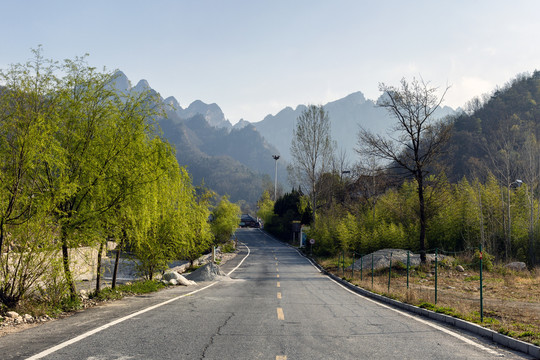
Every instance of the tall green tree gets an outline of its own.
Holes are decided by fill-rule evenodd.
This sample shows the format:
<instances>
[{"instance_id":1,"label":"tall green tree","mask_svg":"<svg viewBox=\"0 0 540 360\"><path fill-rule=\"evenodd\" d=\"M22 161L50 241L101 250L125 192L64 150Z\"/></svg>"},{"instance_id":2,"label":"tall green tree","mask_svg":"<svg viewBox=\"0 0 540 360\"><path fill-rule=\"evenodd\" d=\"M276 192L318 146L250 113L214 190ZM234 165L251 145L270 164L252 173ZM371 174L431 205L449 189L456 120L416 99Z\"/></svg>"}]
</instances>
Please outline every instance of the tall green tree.
<instances>
[{"instance_id":1,"label":"tall green tree","mask_svg":"<svg viewBox=\"0 0 540 360\"><path fill-rule=\"evenodd\" d=\"M102 217L126 199L130 186L119 186L125 178L127 159L132 155L131 146L152 132L152 119L156 112L148 95L144 93L133 96L122 96L116 93L111 86L113 74L98 72L87 64L85 58L77 58L73 60L66 60L62 68L64 75L57 91L60 95L58 116L59 122L59 130L56 134L56 138L63 151L64 163L60 168L54 164L46 164L46 181L44 185L55 205L55 216L60 232L62 255L66 280L69 285L71 297L76 298L76 289L70 267L69 249L84 244L88 238L104 236L104 234L87 235L94 230Z\"/></svg>"},{"instance_id":2,"label":"tall green tree","mask_svg":"<svg viewBox=\"0 0 540 360\"><path fill-rule=\"evenodd\" d=\"M223 196L217 206L213 209L212 214L211 229L214 236L214 244L223 244L227 242L238 226L240 214L240 210L239 206L229 201L227 196Z\"/></svg>"},{"instance_id":3,"label":"tall green tree","mask_svg":"<svg viewBox=\"0 0 540 360\"><path fill-rule=\"evenodd\" d=\"M0 70L0 109L0 301L8 306L14 306L31 286L35 285L41 274L48 272L47 264L52 265L53 259L49 263L42 261L54 252L53 235L56 230L49 222L50 200L40 187L43 181L45 163L54 163L61 167L61 151L54 135L58 130L57 115L59 104L57 95L54 91L58 82L56 75L57 65L43 58L41 49L35 49L32 60L24 64L11 65L7 70Z\"/></svg>"},{"instance_id":4,"label":"tall green tree","mask_svg":"<svg viewBox=\"0 0 540 360\"><path fill-rule=\"evenodd\" d=\"M267 224L271 223L273 217L275 216L274 211L274 206L275 202L271 198L269 191L265 190L261 196L261 197L257 203L258 210L256 215L263 220L263 224Z\"/></svg>"}]
</instances>

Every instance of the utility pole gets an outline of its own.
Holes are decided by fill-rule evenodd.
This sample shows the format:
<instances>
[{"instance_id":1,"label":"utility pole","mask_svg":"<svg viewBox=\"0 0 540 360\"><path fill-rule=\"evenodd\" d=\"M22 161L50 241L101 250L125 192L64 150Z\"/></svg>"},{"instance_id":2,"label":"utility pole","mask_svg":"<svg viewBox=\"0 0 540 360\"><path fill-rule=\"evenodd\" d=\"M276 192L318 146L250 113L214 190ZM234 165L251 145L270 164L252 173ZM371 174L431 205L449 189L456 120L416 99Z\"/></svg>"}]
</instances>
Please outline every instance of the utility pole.
<instances>
[{"instance_id":1,"label":"utility pole","mask_svg":"<svg viewBox=\"0 0 540 360\"><path fill-rule=\"evenodd\" d=\"M277 160L281 157L278 155L272 155L272 156L275 161L275 182L274 201L278 200L277 199Z\"/></svg>"}]
</instances>

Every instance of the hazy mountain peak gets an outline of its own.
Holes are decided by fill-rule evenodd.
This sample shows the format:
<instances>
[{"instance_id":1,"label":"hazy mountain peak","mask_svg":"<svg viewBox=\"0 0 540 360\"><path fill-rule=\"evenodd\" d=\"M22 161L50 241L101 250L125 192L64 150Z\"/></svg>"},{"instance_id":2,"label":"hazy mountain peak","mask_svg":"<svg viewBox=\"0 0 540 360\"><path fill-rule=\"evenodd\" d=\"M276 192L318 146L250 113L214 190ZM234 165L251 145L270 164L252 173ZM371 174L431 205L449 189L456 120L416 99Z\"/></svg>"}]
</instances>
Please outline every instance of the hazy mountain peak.
<instances>
[{"instance_id":1,"label":"hazy mountain peak","mask_svg":"<svg viewBox=\"0 0 540 360\"><path fill-rule=\"evenodd\" d=\"M131 89L131 84L129 80L125 74L122 71L118 70L114 73L110 86L113 89L122 93L126 93L130 91Z\"/></svg>"},{"instance_id":2,"label":"hazy mountain peak","mask_svg":"<svg viewBox=\"0 0 540 360\"><path fill-rule=\"evenodd\" d=\"M178 111L182 110L182 108L177 100L174 96L170 96L163 100L163 103L167 106L168 106L171 111Z\"/></svg>"},{"instance_id":3,"label":"hazy mountain peak","mask_svg":"<svg viewBox=\"0 0 540 360\"><path fill-rule=\"evenodd\" d=\"M361 91L357 91L346 96L345 98L341 99L341 101L345 101L358 104L362 104L366 102L366 99L364 95Z\"/></svg>"},{"instance_id":4,"label":"hazy mountain peak","mask_svg":"<svg viewBox=\"0 0 540 360\"><path fill-rule=\"evenodd\" d=\"M143 79L141 79L137 84L135 87L133 87L132 91L139 93L147 92L148 91L152 90L147 80Z\"/></svg>"},{"instance_id":5,"label":"hazy mountain peak","mask_svg":"<svg viewBox=\"0 0 540 360\"><path fill-rule=\"evenodd\" d=\"M235 124L234 124L233 128L236 129L241 129L249 125L253 125L251 123L247 121L242 118Z\"/></svg>"},{"instance_id":6,"label":"hazy mountain peak","mask_svg":"<svg viewBox=\"0 0 540 360\"><path fill-rule=\"evenodd\" d=\"M220 107L216 103L207 104L200 100L195 100L179 115L184 118L189 118L199 114L203 115L205 119L211 126L230 129L232 125L225 117Z\"/></svg>"}]
</instances>

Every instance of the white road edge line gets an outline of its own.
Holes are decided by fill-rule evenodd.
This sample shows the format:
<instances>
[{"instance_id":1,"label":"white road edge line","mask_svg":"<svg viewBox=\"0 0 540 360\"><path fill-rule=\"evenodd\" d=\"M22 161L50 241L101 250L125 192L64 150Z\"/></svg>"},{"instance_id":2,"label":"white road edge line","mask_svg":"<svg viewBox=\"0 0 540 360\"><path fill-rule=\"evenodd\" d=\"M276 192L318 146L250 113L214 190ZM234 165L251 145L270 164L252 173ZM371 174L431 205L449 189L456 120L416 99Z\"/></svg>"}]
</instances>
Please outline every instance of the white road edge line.
<instances>
[{"instance_id":1,"label":"white road edge line","mask_svg":"<svg viewBox=\"0 0 540 360\"><path fill-rule=\"evenodd\" d=\"M250 248L244 243L240 243L242 244L247 248L248 252L247 254L241 261L237 266L228 273L227 272L227 276L229 275L238 269L243 263L250 254Z\"/></svg>"},{"instance_id":2,"label":"white road edge line","mask_svg":"<svg viewBox=\"0 0 540 360\"><path fill-rule=\"evenodd\" d=\"M436 325L412 315L381 303L357 293L348 288L328 276L327 278L335 283L347 291L355 295L373 303L380 306L393 311L402 315L403 316L410 318L450 335L480 349L485 351L493 355L501 357L503 355L495 351L473 341L459 334L440 326Z\"/></svg>"},{"instance_id":3,"label":"white road edge line","mask_svg":"<svg viewBox=\"0 0 540 360\"><path fill-rule=\"evenodd\" d=\"M96 328L80 335L74 338L59 344L53 347L27 358L27 360L33 360L40 359L66 347L82 340L90 336L134 317L155 309L167 304L188 296L192 295L208 288L219 282L216 281L200 289L179 296L141 310L132 314L128 315ZM250 254L250 249L244 244L248 250L247 254L236 267L226 275L229 275L240 267L244 261Z\"/></svg>"}]
</instances>

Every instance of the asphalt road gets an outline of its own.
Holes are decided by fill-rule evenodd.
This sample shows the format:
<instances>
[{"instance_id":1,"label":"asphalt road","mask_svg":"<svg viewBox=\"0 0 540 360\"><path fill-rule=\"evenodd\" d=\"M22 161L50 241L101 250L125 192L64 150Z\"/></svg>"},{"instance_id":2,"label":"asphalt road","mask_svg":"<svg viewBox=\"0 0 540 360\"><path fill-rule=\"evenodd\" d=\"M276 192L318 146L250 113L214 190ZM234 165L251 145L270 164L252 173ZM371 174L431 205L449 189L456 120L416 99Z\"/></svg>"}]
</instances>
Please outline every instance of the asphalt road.
<instances>
[{"instance_id":1,"label":"asphalt road","mask_svg":"<svg viewBox=\"0 0 540 360\"><path fill-rule=\"evenodd\" d=\"M509 351L474 337L426 320L417 318L372 301L351 292L322 274L305 258L298 254L296 250L277 242L258 229L240 229L237 233L238 239L245 244L240 255L221 268L226 272L234 271L230 274L231 280L209 283L201 283L194 287L175 287L150 295L133 297L84 311L68 318L43 324L25 331L0 338L0 359L86 359L90 360L137 359L397 359L528 359L525 355Z\"/></svg>"}]
</instances>

